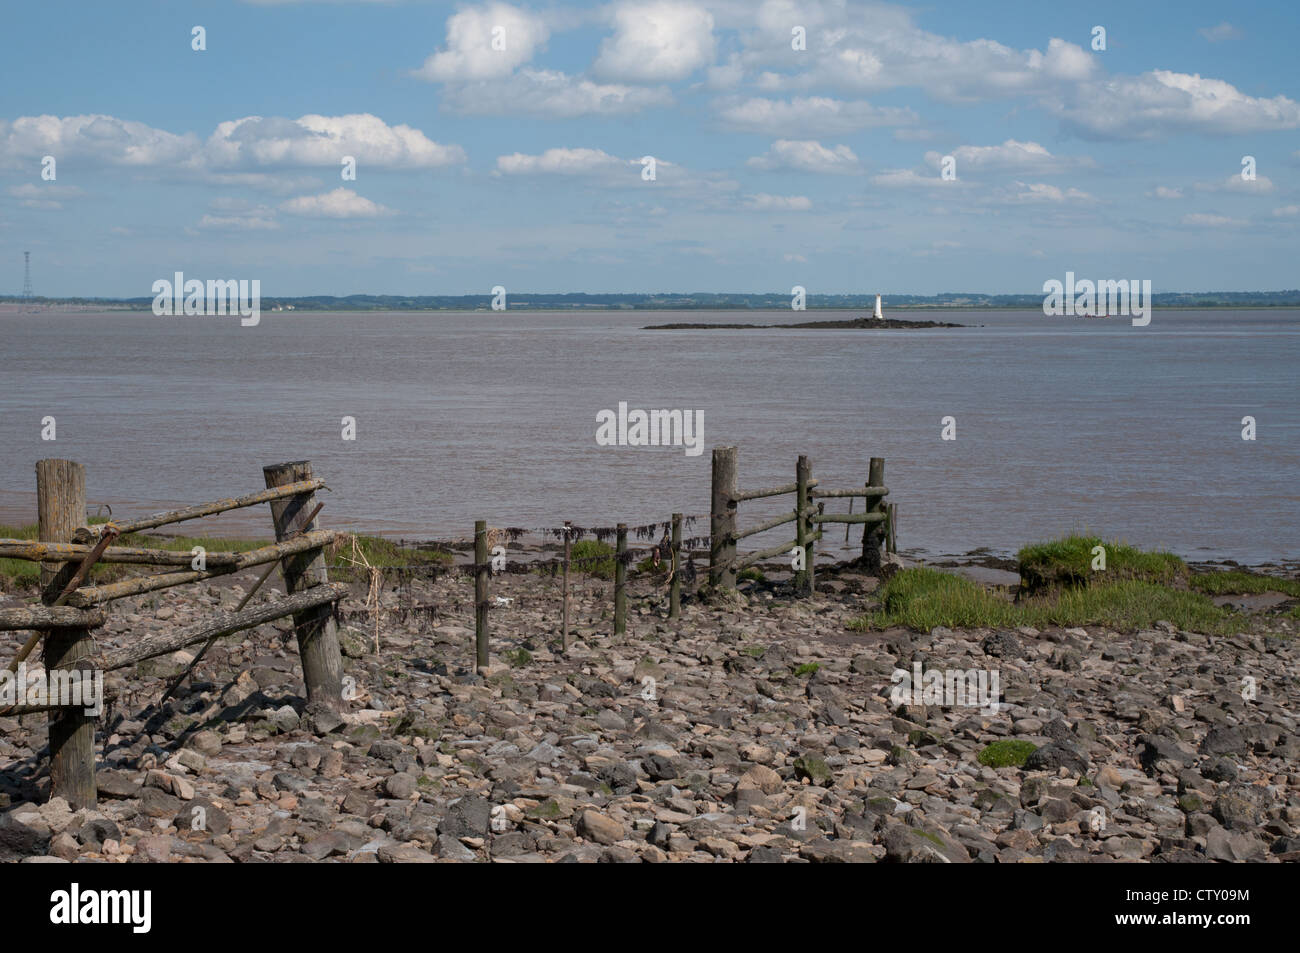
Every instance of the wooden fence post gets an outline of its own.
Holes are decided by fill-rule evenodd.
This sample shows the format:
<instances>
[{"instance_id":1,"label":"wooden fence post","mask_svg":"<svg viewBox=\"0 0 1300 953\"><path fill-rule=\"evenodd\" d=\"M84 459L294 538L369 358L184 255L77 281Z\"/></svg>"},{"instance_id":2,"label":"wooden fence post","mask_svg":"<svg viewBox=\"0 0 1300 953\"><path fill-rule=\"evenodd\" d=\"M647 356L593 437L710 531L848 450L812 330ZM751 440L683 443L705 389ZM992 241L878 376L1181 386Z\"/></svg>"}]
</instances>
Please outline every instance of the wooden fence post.
<instances>
[{"instance_id":1,"label":"wooden fence post","mask_svg":"<svg viewBox=\"0 0 1300 953\"><path fill-rule=\"evenodd\" d=\"M342 711L342 659L332 605L326 604L292 615L309 705L321 704L334 711ZM327 564L323 548L317 548L282 558L281 567L287 594L294 594L328 582ZM315 529L315 523L307 519L315 511L314 490L271 502L271 513L277 541L283 541L301 530ZM312 479L311 461L301 461L263 467L266 486L270 488Z\"/></svg>"},{"instance_id":2,"label":"wooden fence post","mask_svg":"<svg viewBox=\"0 0 1300 953\"><path fill-rule=\"evenodd\" d=\"M890 554L896 554L896 529L897 507L897 503L889 503L887 506L887 523L886 552Z\"/></svg>"},{"instance_id":3,"label":"wooden fence post","mask_svg":"<svg viewBox=\"0 0 1300 953\"><path fill-rule=\"evenodd\" d=\"M63 797L74 810L95 807L97 799L95 772L95 716L85 714L84 707L65 707L50 712L48 731L50 754L51 797ZM39 538L43 541L70 542L76 529L86 520L85 473L83 465L68 460L46 459L36 463L38 503ZM94 642L86 627L60 627L47 630L44 642L44 662L47 673L78 669L77 661L94 654ZM40 578L42 603L48 605L53 603L78 569L77 561L59 564L41 564ZM77 677L89 674L84 668Z\"/></svg>"},{"instance_id":4,"label":"wooden fence post","mask_svg":"<svg viewBox=\"0 0 1300 953\"><path fill-rule=\"evenodd\" d=\"M669 619L676 619L680 617L680 608L681 586L680 579L681 571L682 513L673 513L672 518L672 530L671 543L672 561L669 600Z\"/></svg>"},{"instance_id":5,"label":"wooden fence post","mask_svg":"<svg viewBox=\"0 0 1300 953\"><path fill-rule=\"evenodd\" d=\"M800 455L797 460L796 473L796 548L803 550L804 570L795 574L795 591L809 596L813 590L814 533L815 527L811 520L812 503L808 485L811 475L811 467L809 459L806 455Z\"/></svg>"},{"instance_id":6,"label":"wooden fence post","mask_svg":"<svg viewBox=\"0 0 1300 953\"><path fill-rule=\"evenodd\" d=\"M624 559L627 552L627 524L618 522L616 529L616 552L614 598L615 603L614 630L615 635L625 634L626 630L627 601L626 588L627 567Z\"/></svg>"},{"instance_id":7,"label":"wooden fence post","mask_svg":"<svg viewBox=\"0 0 1300 953\"><path fill-rule=\"evenodd\" d=\"M476 668L483 669L489 665L489 624L488 617L489 585L489 573L487 527L486 520L477 520L475 524L475 622L476 644Z\"/></svg>"},{"instance_id":8,"label":"wooden fence post","mask_svg":"<svg viewBox=\"0 0 1300 953\"><path fill-rule=\"evenodd\" d=\"M737 450L735 446L714 448L712 458L712 485L710 527L710 558L709 577L710 585L733 591L736 586L736 543L734 538L737 507L736 492Z\"/></svg>"},{"instance_id":9,"label":"wooden fence post","mask_svg":"<svg viewBox=\"0 0 1300 953\"><path fill-rule=\"evenodd\" d=\"M564 521L563 575L563 612L561 642L561 652L567 654L569 626L569 579L571 544L571 521Z\"/></svg>"},{"instance_id":10,"label":"wooden fence post","mask_svg":"<svg viewBox=\"0 0 1300 953\"><path fill-rule=\"evenodd\" d=\"M878 575L881 569L881 547L883 539L883 525L879 522L864 524L862 560L863 567L867 572ZM872 457L870 461L867 488L884 487L884 459ZM869 496L866 502L866 513L871 514L884 513L884 502L882 496Z\"/></svg>"}]
</instances>

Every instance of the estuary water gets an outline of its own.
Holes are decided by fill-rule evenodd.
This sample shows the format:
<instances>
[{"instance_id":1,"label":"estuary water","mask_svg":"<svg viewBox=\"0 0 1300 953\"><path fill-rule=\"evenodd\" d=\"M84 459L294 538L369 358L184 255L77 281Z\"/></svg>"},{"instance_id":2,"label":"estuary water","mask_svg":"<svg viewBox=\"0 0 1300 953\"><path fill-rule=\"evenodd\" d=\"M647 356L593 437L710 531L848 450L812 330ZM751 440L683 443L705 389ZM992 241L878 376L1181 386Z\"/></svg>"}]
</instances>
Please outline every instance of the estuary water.
<instances>
[{"instance_id":1,"label":"estuary water","mask_svg":"<svg viewBox=\"0 0 1300 953\"><path fill-rule=\"evenodd\" d=\"M1300 557L1300 310L1155 311L1149 327L1133 328L1127 319L1048 318L1037 312L896 312L891 316L957 322L968 327L907 330L640 330L667 322L769 323L858 317L858 312L264 313L256 327L242 327L238 317L163 317L119 312L0 314L0 521L34 520L34 462L60 456L87 464L88 497L121 517L261 489L263 464L308 458L331 485L321 523L415 539L467 537L476 518L500 526L639 524L708 511L711 447L737 445L742 488L793 482L796 455L807 454L823 487L861 486L871 456L884 456L901 549L934 556L986 547L998 553L1076 529L1198 557L1256 562ZM632 409L698 411L705 452L693 457L682 447L597 446L596 415L624 402ZM209 532L266 532L269 520L264 507L207 522ZM789 508L785 499L741 505L742 527ZM42 440L44 417L55 417L56 440ZM1254 417L1256 440L1242 440L1244 417ZM771 546L788 526L747 542ZM355 440L343 440L344 417L355 419ZM843 529L831 527L826 543L843 544Z\"/></svg>"}]
</instances>

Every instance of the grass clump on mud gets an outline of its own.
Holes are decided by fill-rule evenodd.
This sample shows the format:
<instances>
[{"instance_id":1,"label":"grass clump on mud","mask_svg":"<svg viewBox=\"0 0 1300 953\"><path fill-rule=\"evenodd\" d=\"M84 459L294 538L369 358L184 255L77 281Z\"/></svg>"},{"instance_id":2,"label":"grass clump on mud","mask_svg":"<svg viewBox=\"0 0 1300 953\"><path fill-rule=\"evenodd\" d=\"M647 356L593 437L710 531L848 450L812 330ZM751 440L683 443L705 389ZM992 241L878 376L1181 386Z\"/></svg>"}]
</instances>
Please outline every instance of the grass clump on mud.
<instances>
[{"instance_id":1,"label":"grass clump on mud","mask_svg":"<svg viewBox=\"0 0 1300 953\"><path fill-rule=\"evenodd\" d=\"M615 574L616 561L614 548L608 544L597 540L581 540L572 544L570 551L570 563L576 571L603 579L612 579Z\"/></svg>"},{"instance_id":2,"label":"grass clump on mud","mask_svg":"<svg viewBox=\"0 0 1300 953\"><path fill-rule=\"evenodd\" d=\"M1071 627L1098 625L1122 631L1150 628L1159 620L1167 620L1181 629L1217 634L1228 634L1248 628L1249 617L1215 605L1206 594L1131 578L1057 590L1012 602L963 577L926 568L912 568L898 572L881 587L881 607L853 622L851 628L862 630L902 627L926 632L936 627L959 628Z\"/></svg>"},{"instance_id":3,"label":"grass clump on mud","mask_svg":"<svg viewBox=\"0 0 1300 953\"><path fill-rule=\"evenodd\" d=\"M1036 746L1028 741L1013 739L1004 739L993 742L983 749L977 757L979 763L988 767L997 768L1012 766L1017 767L1023 767L1030 755L1036 750Z\"/></svg>"},{"instance_id":4,"label":"grass clump on mud","mask_svg":"<svg viewBox=\"0 0 1300 953\"><path fill-rule=\"evenodd\" d=\"M1107 542L1098 537L1073 535L1056 540L1028 545L1022 548L1017 556L1023 591L1033 594L1054 589L1083 587L1103 581L1134 579L1167 585L1187 573L1187 566L1178 556L1165 552L1146 552L1116 541ZM1104 552L1100 555L1096 551L1099 546ZM1092 567L1104 564L1104 569Z\"/></svg>"},{"instance_id":5,"label":"grass clump on mud","mask_svg":"<svg viewBox=\"0 0 1300 953\"><path fill-rule=\"evenodd\" d=\"M1276 592L1295 597L1300 597L1300 581L1250 572L1233 570L1194 574L1189 580L1189 587L1212 596L1228 594L1257 594L1267 592Z\"/></svg>"}]
</instances>

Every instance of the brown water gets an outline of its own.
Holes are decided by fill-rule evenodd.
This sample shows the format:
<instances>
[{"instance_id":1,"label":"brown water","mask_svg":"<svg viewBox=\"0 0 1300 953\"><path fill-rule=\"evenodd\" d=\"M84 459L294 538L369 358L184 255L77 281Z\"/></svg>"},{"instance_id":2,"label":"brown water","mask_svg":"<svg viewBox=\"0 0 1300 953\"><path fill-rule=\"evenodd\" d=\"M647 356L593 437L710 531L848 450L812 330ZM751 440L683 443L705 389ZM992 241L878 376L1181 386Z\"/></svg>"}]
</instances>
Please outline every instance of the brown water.
<instances>
[{"instance_id":1,"label":"brown water","mask_svg":"<svg viewBox=\"0 0 1300 953\"><path fill-rule=\"evenodd\" d=\"M640 331L641 325L679 321L778 323L791 313L622 313L264 314L258 327L242 328L237 317L159 318L144 313L1 315L0 520L33 520L35 460L57 455L86 463L89 499L113 503L118 517L260 489L263 464L307 458L330 483L323 523L417 538L465 537L479 517L499 526L635 524L708 511L710 452L713 445L738 444L742 488L792 482L796 455L806 452L824 486L861 485L871 456L885 456L901 549L938 553L1014 549L1024 542L1081 529L1195 557L1220 556L1250 562L1296 557L1300 507L1300 311L1156 312L1150 325L1045 317L1038 313L945 313L935 318L983 327L905 331ZM702 410L705 453L691 458L680 448L597 447L596 414L622 401L632 408ZM264 531L270 522L264 507L213 524L229 532ZM790 507L787 499L741 505L741 526ZM57 441L40 440L41 418L57 419ZM941 417L956 417L956 441L941 440ZM1240 439L1245 415L1257 418L1258 440ZM343 416L357 418L357 440L341 440ZM789 527L750 541L769 546Z\"/></svg>"}]
</instances>

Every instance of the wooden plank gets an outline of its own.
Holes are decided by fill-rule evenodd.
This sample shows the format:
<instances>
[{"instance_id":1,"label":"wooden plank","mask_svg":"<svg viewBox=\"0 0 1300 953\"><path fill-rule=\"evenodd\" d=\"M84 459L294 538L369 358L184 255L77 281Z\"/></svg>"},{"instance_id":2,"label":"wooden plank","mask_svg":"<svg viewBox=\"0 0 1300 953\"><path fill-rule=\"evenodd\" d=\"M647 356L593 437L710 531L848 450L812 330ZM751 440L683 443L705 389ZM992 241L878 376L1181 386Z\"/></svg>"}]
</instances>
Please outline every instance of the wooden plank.
<instances>
[{"instance_id":1,"label":"wooden plank","mask_svg":"<svg viewBox=\"0 0 1300 953\"><path fill-rule=\"evenodd\" d=\"M317 490L326 488L325 481L311 478L280 485L235 498L228 498L156 514L135 520L112 523L123 534L216 514L227 511L310 494ZM78 527L76 539L83 542L98 536L103 526Z\"/></svg>"},{"instance_id":2,"label":"wooden plank","mask_svg":"<svg viewBox=\"0 0 1300 953\"><path fill-rule=\"evenodd\" d=\"M737 532L732 536L733 540L738 541L796 520L797 514L793 511L786 515L775 517L748 529Z\"/></svg>"},{"instance_id":3,"label":"wooden plank","mask_svg":"<svg viewBox=\"0 0 1300 953\"><path fill-rule=\"evenodd\" d=\"M342 658L334 616L329 606L319 605L294 614L294 626L309 705L322 705L334 711L344 708ZM312 478L312 469L309 460L262 467L268 490L283 490L293 487L299 488L291 495L283 495L271 502L271 514L277 540L287 548L301 546L315 539L313 515L317 512L314 492L319 482ZM326 558L322 547L331 540L321 538L281 560L281 567L286 593L292 594L328 583Z\"/></svg>"},{"instance_id":4,"label":"wooden plank","mask_svg":"<svg viewBox=\"0 0 1300 953\"><path fill-rule=\"evenodd\" d=\"M853 514L834 514L814 515L809 518L814 523L876 524L884 523L887 515L883 512L877 513Z\"/></svg>"},{"instance_id":5,"label":"wooden plank","mask_svg":"<svg viewBox=\"0 0 1300 953\"><path fill-rule=\"evenodd\" d=\"M103 585L78 589L67 598L68 605L84 607L174 586L230 574L256 566L274 562L284 557L311 553L334 541L340 534L330 530L316 530L304 534L298 538L241 553L233 564L201 571L183 571L140 576Z\"/></svg>"},{"instance_id":6,"label":"wooden plank","mask_svg":"<svg viewBox=\"0 0 1300 953\"><path fill-rule=\"evenodd\" d=\"M869 498L888 496L888 489L884 487L867 486L861 489L839 489L817 490L810 494L813 499L826 498L863 497Z\"/></svg>"},{"instance_id":7,"label":"wooden plank","mask_svg":"<svg viewBox=\"0 0 1300 953\"><path fill-rule=\"evenodd\" d=\"M34 628L70 627L92 628L102 626L106 619L106 613L100 607L86 610L65 606L30 606L19 608L0 609L0 631L7 631Z\"/></svg>"},{"instance_id":8,"label":"wooden plank","mask_svg":"<svg viewBox=\"0 0 1300 953\"><path fill-rule=\"evenodd\" d=\"M735 499L739 502L797 492L798 486L797 482L773 488L744 491L736 491ZM812 479L810 486L814 487L818 485L818 481Z\"/></svg>"},{"instance_id":9,"label":"wooden plank","mask_svg":"<svg viewBox=\"0 0 1300 953\"><path fill-rule=\"evenodd\" d=\"M739 569L747 568L758 562L788 553L797 546L796 540L790 540L782 545L772 547L766 550L746 555L740 558L737 564ZM819 541L822 537L822 532L818 531L813 538Z\"/></svg>"},{"instance_id":10,"label":"wooden plank","mask_svg":"<svg viewBox=\"0 0 1300 953\"><path fill-rule=\"evenodd\" d=\"M217 637L227 636L292 614L311 611L338 601L348 596L349 587L342 583L328 583L303 590L283 599L235 612L219 613L201 623L180 630L143 637L126 646L103 652L89 658L100 670L107 671L118 669Z\"/></svg>"},{"instance_id":11,"label":"wooden plank","mask_svg":"<svg viewBox=\"0 0 1300 953\"><path fill-rule=\"evenodd\" d=\"M71 543L55 543L27 540L0 538L0 557L40 562L82 560L95 548L90 545ZM109 546L99 557L98 562L125 564L164 565L190 565L194 557L189 551ZM237 561L240 554L233 552L206 552L205 557L208 566L231 565Z\"/></svg>"}]
</instances>

